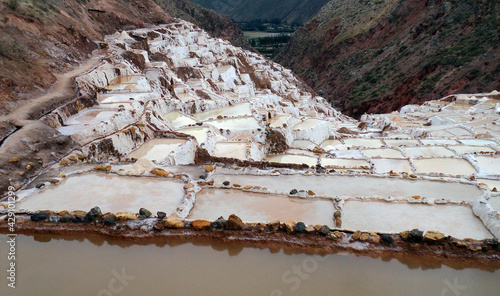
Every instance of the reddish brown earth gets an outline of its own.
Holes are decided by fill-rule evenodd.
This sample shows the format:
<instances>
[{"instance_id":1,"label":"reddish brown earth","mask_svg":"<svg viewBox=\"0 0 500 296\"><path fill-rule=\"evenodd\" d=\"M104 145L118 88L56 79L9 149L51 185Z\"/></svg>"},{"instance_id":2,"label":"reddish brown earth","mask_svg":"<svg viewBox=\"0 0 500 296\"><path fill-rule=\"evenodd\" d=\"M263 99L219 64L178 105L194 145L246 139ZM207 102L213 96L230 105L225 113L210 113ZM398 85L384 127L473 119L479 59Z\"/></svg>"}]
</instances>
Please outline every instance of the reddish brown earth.
<instances>
[{"instance_id":1,"label":"reddish brown earth","mask_svg":"<svg viewBox=\"0 0 500 296\"><path fill-rule=\"evenodd\" d=\"M290 42L277 57L277 61L290 68L317 92L327 98L332 104L350 115L359 116L365 113L383 113L396 110L405 105L439 98L452 93L473 93L500 90L500 30L500 2L469 0L452 1L430 0L388 0L384 1L332 0L312 19L294 34Z\"/></svg>"}]
</instances>

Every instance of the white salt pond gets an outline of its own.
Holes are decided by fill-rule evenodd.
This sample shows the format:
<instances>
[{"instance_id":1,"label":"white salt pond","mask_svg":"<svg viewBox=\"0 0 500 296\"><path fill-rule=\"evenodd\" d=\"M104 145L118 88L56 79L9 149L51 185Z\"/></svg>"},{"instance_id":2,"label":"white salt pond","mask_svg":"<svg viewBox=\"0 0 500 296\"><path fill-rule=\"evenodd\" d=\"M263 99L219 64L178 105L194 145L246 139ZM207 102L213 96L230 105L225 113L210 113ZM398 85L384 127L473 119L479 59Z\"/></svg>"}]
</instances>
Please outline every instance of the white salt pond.
<instances>
[{"instance_id":1,"label":"white salt pond","mask_svg":"<svg viewBox=\"0 0 500 296\"><path fill-rule=\"evenodd\" d=\"M487 146L472 146L462 145L458 145L456 146L449 146L449 148L457 152L458 155L462 155L474 153L494 153L497 151Z\"/></svg>"},{"instance_id":2,"label":"white salt pond","mask_svg":"<svg viewBox=\"0 0 500 296\"><path fill-rule=\"evenodd\" d=\"M369 162L365 160L359 159L351 159L333 158L335 159L329 158L321 158L320 162L322 166L326 167L330 167L351 168L370 168L371 166Z\"/></svg>"},{"instance_id":3,"label":"white salt pond","mask_svg":"<svg viewBox=\"0 0 500 296\"><path fill-rule=\"evenodd\" d=\"M391 147L408 146L416 146L420 145L419 141L414 139L407 139L403 140L393 139L387 139L385 140L384 140L387 145L387 146Z\"/></svg>"},{"instance_id":4,"label":"white salt pond","mask_svg":"<svg viewBox=\"0 0 500 296\"><path fill-rule=\"evenodd\" d=\"M297 164L302 165L300 164L305 164L311 167L317 166L318 158L304 155L284 154L281 155L276 155L266 158L267 161L273 163L280 163Z\"/></svg>"},{"instance_id":5,"label":"white salt pond","mask_svg":"<svg viewBox=\"0 0 500 296\"><path fill-rule=\"evenodd\" d=\"M481 172L493 175L500 175L500 157L490 156L476 156L474 157L478 164L481 169Z\"/></svg>"},{"instance_id":6,"label":"white salt pond","mask_svg":"<svg viewBox=\"0 0 500 296\"><path fill-rule=\"evenodd\" d=\"M88 109L77 114L71 117L66 121L64 126L59 127L58 130L61 134L66 135L72 135L95 125L103 121L105 122L110 120L117 112L117 110L103 109Z\"/></svg>"},{"instance_id":7,"label":"white salt pond","mask_svg":"<svg viewBox=\"0 0 500 296\"><path fill-rule=\"evenodd\" d=\"M191 115L198 120L203 121L210 119L215 119L219 116L229 116L233 117L240 116L249 116L253 114L250 108L251 104L249 103L240 103L235 105L223 108L216 109L208 111L197 113Z\"/></svg>"},{"instance_id":8,"label":"white salt pond","mask_svg":"<svg viewBox=\"0 0 500 296\"><path fill-rule=\"evenodd\" d=\"M449 139L421 139L420 141L425 145L455 145L459 143L455 140Z\"/></svg>"},{"instance_id":9,"label":"white salt pond","mask_svg":"<svg viewBox=\"0 0 500 296\"><path fill-rule=\"evenodd\" d=\"M204 188L196 196L196 202L194 207L188 217L190 219L201 219L214 220L221 216L227 217L231 214L237 214L243 221L250 222L269 222L275 220L286 221L291 220L304 222L307 225L312 225L319 224L334 227L333 218L334 207L332 201L320 199L304 199L240 191L242 190Z\"/></svg>"},{"instance_id":10,"label":"white salt pond","mask_svg":"<svg viewBox=\"0 0 500 296\"><path fill-rule=\"evenodd\" d=\"M174 212L181 202L184 195L183 183L178 181L149 177L138 177L118 176L109 174L93 174L89 173L68 177L55 186L49 186L22 199L17 205L18 209L34 210L50 210L59 211L66 210L70 211L77 210L87 211L95 206L99 206L103 213L108 212L133 211L137 213L142 206L153 212L162 211L169 213Z\"/></svg>"},{"instance_id":11,"label":"white salt pond","mask_svg":"<svg viewBox=\"0 0 500 296\"><path fill-rule=\"evenodd\" d=\"M391 171L398 173L401 172L413 173L413 171L411 165L409 161L404 159L372 159L371 161L374 165L374 171L377 173L387 173Z\"/></svg>"},{"instance_id":12,"label":"white salt pond","mask_svg":"<svg viewBox=\"0 0 500 296\"><path fill-rule=\"evenodd\" d=\"M360 147L373 148L379 148L385 145L384 144L381 139L377 139L357 138L348 138L343 140L346 146L350 147L354 147L356 146Z\"/></svg>"},{"instance_id":13,"label":"white salt pond","mask_svg":"<svg viewBox=\"0 0 500 296\"><path fill-rule=\"evenodd\" d=\"M112 283L116 289L122 288L117 295L124 296L143 295L146 286L149 295L164 295L166 290L172 295L330 295L332 291L347 295L362 295L389 296L454 295L449 288L454 282L465 288L459 290L461 296L478 295L496 295L500 289L500 271L497 266L447 263L430 258L402 255L395 258L386 255L381 258L355 255L347 253L327 255L306 254L287 249L273 248L254 248L236 244L225 244L215 241L183 241L171 239L167 242L151 240L135 244L130 242L107 239L97 236L80 236L18 235L16 239L18 255L16 259L17 281L16 289L8 288L6 277L0 278L0 294L5 295L20 296L41 294L48 295L100 296L112 295L109 289ZM8 255L0 256L0 266L8 266ZM5 244L8 236L0 234L0 243ZM298 269L304 277L303 281L292 271ZM121 275L126 287L115 275Z\"/></svg>"},{"instance_id":14,"label":"white salt pond","mask_svg":"<svg viewBox=\"0 0 500 296\"><path fill-rule=\"evenodd\" d=\"M430 158L426 159L417 159L413 160L414 166L418 173L424 174L437 173L441 173L451 175L471 175L477 173L476 169L465 159L453 158Z\"/></svg>"},{"instance_id":15,"label":"white salt pond","mask_svg":"<svg viewBox=\"0 0 500 296\"><path fill-rule=\"evenodd\" d=\"M185 128L177 130L177 132L183 133L195 137L198 143L200 144L205 142L208 138L207 132L209 131L209 127L188 127L190 128Z\"/></svg>"},{"instance_id":16,"label":"white salt pond","mask_svg":"<svg viewBox=\"0 0 500 296\"><path fill-rule=\"evenodd\" d=\"M195 120L188 116L177 111L173 111L163 115L163 118L171 122L174 127L177 128L188 125L195 124L196 124L196 120Z\"/></svg>"},{"instance_id":17,"label":"white salt pond","mask_svg":"<svg viewBox=\"0 0 500 296\"><path fill-rule=\"evenodd\" d=\"M261 128L261 127L256 120L252 117L240 117L242 118L222 119L214 120L210 121L206 121L206 124L210 124L219 129L236 130L255 130Z\"/></svg>"},{"instance_id":18,"label":"white salt pond","mask_svg":"<svg viewBox=\"0 0 500 296\"><path fill-rule=\"evenodd\" d=\"M415 195L436 199L445 199L453 201L466 201L471 202L476 200L483 192L477 187L473 185L457 183L448 183L436 181L416 180L412 180L397 178L383 178L364 176L344 176L340 175L326 176L313 176L295 175L273 176L241 175L226 175L222 174L213 176L216 184L221 185L226 180L236 184L246 185L259 186L268 188L271 192L288 193L293 189L302 190L312 190L318 195L330 197L342 197L371 196L402 198L410 198Z\"/></svg>"},{"instance_id":19,"label":"white salt pond","mask_svg":"<svg viewBox=\"0 0 500 296\"><path fill-rule=\"evenodd\" d=\"M468 238L478 239L493 238L493 236L485 227L479 218L474 215L470 207L455 205L434 205L434 206L418 204L396 203L392 203L380 201L347 201L344 206L342 216L342 227L351 230L359 230L371 232L379 232L394 233L417 228L424 231L433 230L461 239Z\"/></svg>"},{"instance_id":20,"label":"white salt pond","mask_svg":"<svg viewBox=\"0 0 500 296\"><path fill-rule=\"evenodd\" d=\"M382 148L378 149L363 149L362 152L364 156L372 158L374 157L387 158L405 158L401 152L399 150L390 148Z\"/></svg>"},{"instance_id":21,"label":"white salt pond","mask_svg":"<svg viewBox=\"0 0 500 296\"><path fill-rule=\"evenodd\" d=\"M500 213L500 196L494 196L496 197L491 197L488 201L491 207L499 213Z\"/></svg>"},{"instance_id":22,"label":"white salt pond","mask_svg":"<svg viewBox=\"0 0 500 296\"><path fill-rule=\"evenodd\" d=\"M325 121L317 119L309 118L300 123L296 124L293 128L294 131L299 131L303 130L310 129L320 124L325 123Z\"/></svg>"},{"instance_id":23,"label":"white salt pond","mask_svg":"<svg viewBox=\"0 0 500 296\"><path fill-rule=\"evenodd\" d=\"M455 156L455 153L454 153L450 150L444 147L438 146L422 146L418 147L404 147L403 149L409 157L415 157L413 158L420 157L450 157Z\"/></svg>"},{"instance_id":24,"label":"white salt pond","mask_svg":"<svg viewBox=\"0 0 500 296\"><path fill-rule=\"evenodd\" d=\"M214 153L213 151L212 156L220 157L233 158L243 160L247 160L247 152L249 143L243 142L217 142L215 146Z\"/></svg>"},{"instance_id":25,"label":"white salt pond","mask_svg":"<svg viewBox=\"0 0 500 296\"><path fill-rule=\"evenodd\" d=\"M128 157L136 159L143 158L153 161L154 160L160 162L165 160L174 150L187 142L187 140L181 139L152 139L143 144L143 145L129 154Z\"/></svg>"}]
</instances>

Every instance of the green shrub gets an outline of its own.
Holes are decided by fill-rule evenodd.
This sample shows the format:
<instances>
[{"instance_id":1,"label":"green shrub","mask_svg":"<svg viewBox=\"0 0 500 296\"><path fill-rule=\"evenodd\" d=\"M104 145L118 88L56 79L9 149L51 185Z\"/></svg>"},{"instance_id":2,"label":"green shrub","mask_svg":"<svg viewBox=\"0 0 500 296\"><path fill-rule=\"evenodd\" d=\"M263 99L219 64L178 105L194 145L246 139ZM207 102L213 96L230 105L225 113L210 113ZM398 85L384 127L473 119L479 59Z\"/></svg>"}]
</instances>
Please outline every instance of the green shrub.
<instances>
[{"instance_id":1,"label":"green shrub","mask_svg":"<svg viewBox=\"0 0 500 296\"><path fill-rule=\"evenodd\" d=\"M6 4L10 9L15 10L19 7L19 4L17 0L8 0L6 3Z\"/></svg>"}]
</instances>

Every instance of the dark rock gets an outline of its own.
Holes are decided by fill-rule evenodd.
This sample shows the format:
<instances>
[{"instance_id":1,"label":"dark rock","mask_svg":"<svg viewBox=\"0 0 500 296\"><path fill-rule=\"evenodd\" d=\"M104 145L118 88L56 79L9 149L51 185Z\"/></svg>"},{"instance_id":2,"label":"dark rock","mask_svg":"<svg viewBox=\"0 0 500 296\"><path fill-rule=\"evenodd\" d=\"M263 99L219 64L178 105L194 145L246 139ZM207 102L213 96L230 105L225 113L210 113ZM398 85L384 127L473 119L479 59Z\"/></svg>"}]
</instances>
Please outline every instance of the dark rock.
<instances>
[{"instance_id":1,"label":"dark rock","mask_svg":"<svg viewBox=\"0 0 500 296\"><path fill-rule=\"evenodd\" d=\"M45 187L45 183L37 183L35 187L39 189Z\"/></svg>"},{"instance_id":2,"label":"dark rock","mask_svg":"<svg viewBox=\"0 0 500 296\"><path fill-rule=\"evenodd\" d=\"M307 191L303 190L299 190L298 193L305 193Z\"/></svg>"},{"instance_id":3,"label":"dark rock","mask_svg":"<svg viewBox=\"0 0 500 296\"><path fill-rule=\"evenodd\" d=\"M410 231L408 237L408 241L414 243L418 243L422 241L423 239L423 231L416 229L414 229Z\"/></svg>"},{"instance_id":4,"label":"dark rock","mask_svg":"<svg viewBox=\"0 0 500 296\"><path fill-rule=\"evenodd\" d=\"M157 214L158 219L159 219L163 220L166 216L166 213L161 211L158 211Z\"/></svg>"},{"instance_id":5,"label":"dark rock","mask_svg":"<svg viewBox=\"0 0 500 296\"><path fill-rule=\"evenodd\" d=\"M206 173L201 175L200 174L199 178L205 180L208 178L208 174Z\"/></svg>"},{"instance_id":6,"label":"dark rock","mask_svg":"<svg viewBox=\"0 0 500 296\"><path fill-rule=\"evenodd\" d=\"M47 219L49 216L49 214L47 213L36 213L31 216L31 221L35 221L35 222L39 221L43 221Z\"/></svg>"},{"instance_id":7,"label":"dark rock","mask_svg":"<svg viewBox=\"0 0 500 296\"><path fill-rule=\"evenodd\" d=\"M319 231L318 232L323 235L327 235L330 231L330 229L327 225L323 225Z\"/></svg>"},{"instance_id":8,"label":"dark rock","mask_svg":"<svg viewBox=\"0 0 500 296\"><path fill-rule=\"evenodd\" d=\"M294 227L294 232L301 233L299 232L304 232L306 228L306 225L302 222L297 222Z\"/></svg>"},{"instance_id":9,"label":"dark rock","mask_svg":"<svg viewBox=\"0 0 500 296\"><path fill-rule=\"evenodd\" d=\"M223 217L219 217L218 219L213 222L211 222L210 226L210 230L224 230L226 228L227 222Z\"/></svg>"},{"instance_id":10,"label":"dark rock","mask_svg":"<svg viewBox=\"0 0 500 296\"><path fill-rule=\"evenodd\" d=\"M84 219L82 217L78 216L73 216L71 222L74 223L83 223L84 221Z\"/></svg>"},{"instance_id":11,"label":"dark rock","mask_svg":"<svg viewBox=\"0 0 500 296\"><path fill-rule=\"evenodd\" d=\"M111 216L107 216L104 221L105 224L108 225L112 225L116 223L116 219L114 215L109 215Z\"/></svg>"},{"instance_id":12,"label":"dark rock","mask_svg":"<svg viewBox=\"0 0 500 296\"><path fill-rule=\"evenodd\" d=\"M62 216L60 220L60 222L66 223L71 221L73 218L73 216L69 214L66 214Z\"/></svg>"},{"instance_id":13,"label":"dark rock","mask_svg":"<svg viewBox=\"0 0 500 296\"><path fill-rule=\"evenodd\" d=\"M382 242L387 244L391 244L393 243L393 239L391 235L387 234L382 234L381 233L380 238Z\"/></svg>"},{"instance_id":14,"label":"dark rock","mask_svg":"<svg viewBox=\"0 0 500 296\"><path fill-rule=\"evenodd\" d=\"M140 219L145 219L148 218L144 215L138 215L137 218Z\"/></svg>"},{"instance_id":15,"label":"dark rock","mask_svg":"<svg viewBox=\"0 0 500 296\"><path fill-rule=\"evenodd\" d=\"M51 215L50 217L49 215L49 221L52 222L56 223L60 221L61 219L61 217L59 216L55 216Z\"/></svg>"},{"instance_id":16,"label":"dark rock","mask_svg":"<svg viewBox=\"0 0 500 296\"><path fill-rule=\"evenodd\" d=\"M272 221L268 223L268 227L271 231L276 232L279 230L280 226L280 221L276 220L277 221Z\"/></svg>"},{"instance_id":17,"label":"dark rock","mask_svg":"<svg viewBox=\"0 0 500 296\"><path fill-rule=\"evenodd\" d=\"M226 229L229 230L240 230L243 228L244 224L241 219L237 216L233 214L231 214L228 219L226 223Z\"/></svg>"},{"instance_id":18,"label":"dark rock","mask_svg":"<svg viewBox=\"0 0 500 296\"><path fill-rule=\"evenodd\" d=\"M230 182L228 181L224 181L222 184L225 186L229 186L230 184Z\"/></svg>"},{"instance_id":19,"label":"dark rock","mask_svg":"<svg viewBox=\"0 0 500 296\"><path fill-rule=\"evenodd\" d=\"M290 191L290 195L294 195L298 193L299 192L295 189L293 189Z\"/></svg>"},{"instance_id":20,"label":"dark rock","mask_svg":"<svg viewBox=\"0 0 500 296\"><path fill-rule=\"evenodd\" d=\"M152 215L151 211L148 210L144 208L141 208L139 211L139 215L143 215L147 218L151 217Z\"/></svg>"},{"instance_id":21,"label":"dark rock","mask_svg":"<svg viewBox=\"0 0 500 296\"><path fill-rule=\"evenodd\" d=\"M157 222L153 227L155 230L160 231L161 231L165 229L165 227L164 223L161 222Z\"/></svg>"},{"instance_id":22,"label":"dark rock","mask_svg":"<svg viewBox=\"0 0 500 296\"><path fill-rule=\"evenodd\" d=\"M336 219L337 218L341 218L341 211L338 210L334 212L334 218Z\"/></svg>"},{"instance_id":23,"label":"dark rock","mask_svg":"<svg viewBox=\"0 0 500 296\"><path fill-rule=\"evenodd\" d=\"M85 215L84 220L86 222L92 222L100 220L102 220L102 214L101 209L97 206L93 208Z\"/></svg>"}]
</instances>

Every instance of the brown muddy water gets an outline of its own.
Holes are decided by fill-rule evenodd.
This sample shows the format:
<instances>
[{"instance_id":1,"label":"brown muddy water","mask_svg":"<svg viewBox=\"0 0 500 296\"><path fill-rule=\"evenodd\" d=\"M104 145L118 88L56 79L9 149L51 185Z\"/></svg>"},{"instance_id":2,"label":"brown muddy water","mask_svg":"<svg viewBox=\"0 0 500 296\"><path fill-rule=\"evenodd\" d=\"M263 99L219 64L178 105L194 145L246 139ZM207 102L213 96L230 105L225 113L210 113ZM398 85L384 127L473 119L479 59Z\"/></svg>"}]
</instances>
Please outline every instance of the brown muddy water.
<instances>
[{"instance_id":1,"label":"brown muddy water","mask_svg":"<svg viewBox=\"0 0 500 296\"><path fill-rule=\"evenodd\" d=\"M294 252L290 250L247 247L235 244L223 244L218 242L192 241L151 242L138 244L92 236L83 237L38 235L32 236L18 235L16 241L16 289L7 287L8 248L5 235L0 235L0 265L3 272L0 281L0 295L177 295L402 295L498 295L500 288L500 270L490 266L459 263L451 268L437 260L423 257L374 258L349 254L319 255Z\"/></svg>"}]
</instances>

